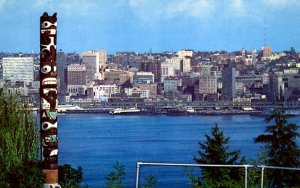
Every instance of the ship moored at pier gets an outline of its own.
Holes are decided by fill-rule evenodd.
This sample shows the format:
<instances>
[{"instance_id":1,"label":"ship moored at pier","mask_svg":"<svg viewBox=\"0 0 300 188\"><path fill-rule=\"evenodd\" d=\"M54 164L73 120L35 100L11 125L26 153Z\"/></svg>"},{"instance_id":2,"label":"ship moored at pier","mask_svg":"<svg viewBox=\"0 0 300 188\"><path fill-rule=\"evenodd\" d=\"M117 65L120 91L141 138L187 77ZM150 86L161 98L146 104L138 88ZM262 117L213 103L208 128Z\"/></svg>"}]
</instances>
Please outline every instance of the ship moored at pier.
<instances>
[{"instance_id":1,"label":"ship moored at pier","mask_svg":"<svg viewBox=\"0 0 300 188\"><path fill-rule=\"evenodd\" d=\"M114 115L129 114L137 114L141 113L141 110L137 108L116 108L111 110L110 109L109 114Z\"/></svg>"}]
</instances>

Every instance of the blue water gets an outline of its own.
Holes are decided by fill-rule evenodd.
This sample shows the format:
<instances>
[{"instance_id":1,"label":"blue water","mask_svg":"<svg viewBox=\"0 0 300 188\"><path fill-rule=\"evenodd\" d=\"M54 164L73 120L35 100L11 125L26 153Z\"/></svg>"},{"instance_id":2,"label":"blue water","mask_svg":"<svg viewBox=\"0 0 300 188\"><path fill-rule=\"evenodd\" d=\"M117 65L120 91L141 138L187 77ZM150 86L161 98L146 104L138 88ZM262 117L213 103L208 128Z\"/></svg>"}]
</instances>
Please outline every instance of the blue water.
<instances>
[{"instance_id":1,"label":"blue water","mask_svg":"<svg viewBox=\"0 0 300 188\"><path fill-rule=\"evenodd\" d=\"M105 177L111 172L116 161L125 166L126 173L125 182L125 187L135 187L136 167L136 162L194 163L193 156L197 155L197 151L199 148L198 142L205 140L205 133L210 134L211 128L216 122L220 126L226 136L230 136L230 145L231 149L240 149L242 155L249 159L256 159L260 146L254 143L253 139L264 131L264 125L263 118L245 115L231 116L148 116L139 115L135 116L114 116L103 114L67 114L59 116L59 164L70 164L74 167L81 166L83 169L84 177L82 185L88 184L91 187L105 187ZM143 184L145 178L151 175L155 176L157 181L157 187L189 187L189 181L182 167L156 167L142 166L141 171L140 184ZM294 118L291 120L299 125L300 118ZM196 174L199 169L195 169Z\"/></svg>"}]
</instances>

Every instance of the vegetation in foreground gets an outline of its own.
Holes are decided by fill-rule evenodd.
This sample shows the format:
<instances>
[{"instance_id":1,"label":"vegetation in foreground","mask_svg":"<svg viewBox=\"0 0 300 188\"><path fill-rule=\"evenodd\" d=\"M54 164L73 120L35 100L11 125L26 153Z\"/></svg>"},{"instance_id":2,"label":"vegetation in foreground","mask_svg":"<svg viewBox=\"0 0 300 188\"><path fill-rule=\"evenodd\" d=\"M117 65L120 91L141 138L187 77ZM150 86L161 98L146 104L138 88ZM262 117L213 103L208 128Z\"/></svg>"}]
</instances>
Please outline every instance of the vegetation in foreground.
<instances>
[{"instance_id":1,"label":"vegetation in foreground","mask_svg":"<svg viewBox=\"0 0 300 188\"><path fill-rule=\"evenodd\" d=\"M225 136L222 130L216 124L211 130L211 135L205 134L206 140L205 142L199 142L200 149L198 152L198 156L194 156L194 161L199 164L221 164L232 165L241 164L242 160L240 156L240 151L238 150L230 151L229 142L230 138ZM193 180L194 187L201 187L222 188L241 187L243 178L243 170L236 168L221 168L201 167L201 176Z\"/></svg>"},{"instance_id":2,"label":"vegetation in foreground","mask_svg":"<svg viewBox=\"0 0 300 188\"><path fill-rule=\"evenodd\" d=\"M293 123L288 123L289 116L285 114L279 110L274 110L270 116L265 119L266 123L274 122L274 125L269 125L265 127L265 134L259 136L255 138L255 142L264 144L264 150L262 154L265 157L263 163L270 166L293 167L300 167L300 150L297 145L296 140L300 135L297 130L300 127ZM295 187L299 186L300 182L300 171L282 170L267 170L266 176L269 181L269 186L274 187Z\"/></svg>"},{"instance_id":3,"label":"vegetation in foreground","mask_svg":"<svg viewBox=\"0 0 300 188\"><path fill-rule=\"evenodd\" d=\"M28 110L28 107L24 104L20 102L18 97L6 95L5 90L0 88L0 163L0 187L41 187L43 182L44 177L40 167L38 158L39 144L39 130L38 125L34 119L32 112Z\"/></svg>"},{"instance_id":4,"label":"vegetation in foreground","mask_svg":"<svg viewBox=\"0 0 300 188\"><path fill-rule=\"evenodd\" d=\"M19 97L7 95L4 89L0 89L0 164L0 188L25 188L32 187L34 188L43 187L44 177L39 159L39 128L37 123L35 120L32 112L26 103L21 102ZM68 165L59 166L59 182L63 187L72 188L80 187L80 183L82 179L82 170L79 166L77 170Z\"/></svg>"}]
</instances>

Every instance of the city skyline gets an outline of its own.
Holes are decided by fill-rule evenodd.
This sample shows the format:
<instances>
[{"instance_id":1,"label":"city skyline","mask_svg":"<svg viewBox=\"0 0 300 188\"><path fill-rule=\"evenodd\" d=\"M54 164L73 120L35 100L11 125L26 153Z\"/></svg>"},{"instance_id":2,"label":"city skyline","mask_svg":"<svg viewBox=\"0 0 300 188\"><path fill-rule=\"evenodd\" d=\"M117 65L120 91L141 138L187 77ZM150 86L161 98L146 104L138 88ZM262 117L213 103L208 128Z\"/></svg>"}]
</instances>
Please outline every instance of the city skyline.
<instances>
[{"instance_id":1,"label":"city skyline","mask_svg":"<svg viewBox=\"0 0 300 188\"><path fill-rule=\"evenodd\" d=\"M110 54L119 51L149 52L175 51L182 49L193 49L197 51L215 51L219 50L236 51L244 48L248 50L259 49L265 44L272 46L273 51L289 50L293 46L298 52L300 48L299 38L300 28L300 14L298 10L300 6L300 2L296 0L257 0L249 2L244 0L211 1L207 0L185 0L161 1L133 0L99 1L91 0L83 2L78 0L69 1L47 0L43 1L39 0L25 0L17 1L0 0L1 24L0 32L1 52L39 52L39 17L46 10L51 16L54 12L58 12L58 41L57 48L67 52L76 52L81 53L88 50L107 49Z\"/></svg>"}]
</instances>

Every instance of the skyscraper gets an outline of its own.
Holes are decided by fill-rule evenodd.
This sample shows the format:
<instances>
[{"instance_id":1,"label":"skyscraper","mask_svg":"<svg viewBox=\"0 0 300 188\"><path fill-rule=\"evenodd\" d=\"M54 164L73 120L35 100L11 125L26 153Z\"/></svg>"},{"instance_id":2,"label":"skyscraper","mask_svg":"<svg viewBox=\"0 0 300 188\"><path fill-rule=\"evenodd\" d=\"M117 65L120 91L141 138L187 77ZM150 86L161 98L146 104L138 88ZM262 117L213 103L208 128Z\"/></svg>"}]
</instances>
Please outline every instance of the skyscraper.
<instances>
[{"instance_id":1,"label":"skyscraper","mask_svg":"<svg viewBox=\"0 0 300 188\"><path fill-rule=\"evenodd\" d=\"M104 50L101 50L97 51L88 51L81 54L82 62L86 65L88 78L90 80L96 79L98 77L97 74L99 74L100 70L106 67L107 59L107 52Z\"/></svg>"},{"instance_id":2,"label":"skyscraper","mask_svg":"<svg viewBox=\"0 0 300 188\"><path fill-rule=\"evenodd\" d=\"M34 61L33 57L4 57L3 60L3 79L5 80L9 80L13 82L19 81L23 81L27 83L32 82L34 78L34 64L33 66Z\"/></svg>"},{"instance_id":3,"label":"skyscraper","mask_svg":"<svg viewBox=\"0 0 300 188\"><path fill-rule=\"evenodd\" d=\"M201 70L199 80L199 94L213 94L217 93L217 80L216 71L212 71L212 66L210 65L204 65L200 67L202 68Z\"/></svg>"},{"instance_id":4,"label":"skyscraper","mask_svg":"<svg viewBox=\"0 0 300 188\"><path fill-rule=\"evenodd\" d=\"M59 93L65 93L67 91L66 82L66 76L65 74L67 66L66 61L66 56L63 51L60 50L60 52L58 52L57 57L57 75L59 79L58 89Z\"/></svg>"},{"instance_id":5,"label":"skyscraper","mask_svg":"<svg viewBox=\"0 0 300 188\"><path fill-rule=\"evenodd\" d=\"M264 46L263 49L263 57L268 57L272 56L272 48L269 46Z\"/></svg>"},{"instance_id":6,"label":"skyscraper","mask_svg":"<svg viewBox=\"0 0 300 188\"><path fill-rule=\"evenodd\" d=\"M223 69L222 76L222 96L223 100L231 100L236 97L236 68L231 65L227 64L226 64Z\"/></svg>"},{"instance_id":7,"label":"skyscraper","mask_svg":"<svg viewBox=\"0 0 300 188\"><path fill-rule=\"evenodd\" d=\"M142 62L141 67L141 71L146 72L150 72L154 74L154 81L157 83L161 83L161 62L159 58L155 58L152 56L148 57L146 57L148 58L143 61L145 62Z\"/></svg>"},{"instance_id":8,"label":"skyscraper","mask_svg":"<svg viewBox=\"0 0 300 188\"><path fill-rule=\"evenodd\" d=\"M67 67L67 86L68 92L73 93L78 93L78 91L82 88L86 88L86 82L87 84L86 75L86 66L83 64L72 64Z\"/></svg>"}]
</instances>

